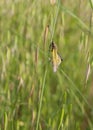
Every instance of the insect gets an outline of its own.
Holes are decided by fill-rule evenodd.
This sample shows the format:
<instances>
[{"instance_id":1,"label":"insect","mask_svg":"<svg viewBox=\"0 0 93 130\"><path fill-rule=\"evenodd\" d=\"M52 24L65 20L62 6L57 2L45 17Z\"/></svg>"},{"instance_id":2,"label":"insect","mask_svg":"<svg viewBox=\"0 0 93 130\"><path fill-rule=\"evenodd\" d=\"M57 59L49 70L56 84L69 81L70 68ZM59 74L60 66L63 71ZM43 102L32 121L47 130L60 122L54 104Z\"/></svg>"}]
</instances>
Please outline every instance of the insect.
<instances>
[{"instance_id":1,"label":"insect","mask_svg":"<svg viewBox=\"0 0 93 130\"><path fill-rule=\"evenodd\" d=\"M63 61L63 60L59 54L58 53L56 44L52 41L49 47L49 49L51 53L51 60L53 67L53 71L56 72L59 65L60 65L61 61Z\"/></svg>"}]
</instances>

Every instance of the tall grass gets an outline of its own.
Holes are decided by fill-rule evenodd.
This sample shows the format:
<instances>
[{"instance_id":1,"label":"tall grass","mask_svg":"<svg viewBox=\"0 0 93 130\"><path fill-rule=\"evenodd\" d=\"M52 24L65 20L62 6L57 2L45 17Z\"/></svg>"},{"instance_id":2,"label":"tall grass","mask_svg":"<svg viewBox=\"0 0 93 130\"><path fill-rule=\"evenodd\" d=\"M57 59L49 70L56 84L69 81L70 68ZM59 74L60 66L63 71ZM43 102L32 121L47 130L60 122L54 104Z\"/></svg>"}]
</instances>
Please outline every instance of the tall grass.
<instances>
[{"instance_id":1,"label":"tall grass","mask_svg":"<svg viewBox=\"0 0 93 130\"><path fill-rule=\"evenodd\" d=\"M0 1L0 129L3 130L54 130L76 130L92 130L93 126L93 119L92 115L93 109L93 90L93 73L93 57L92 55L93 51L92 38L93 34L92 27L93 20L92 17L93 15L92 10L93 4L91 0L87 1L75 0L68 1L68 0L63 1L59 0L57 1L53 0L49 1L35 0L28 1L23 0L15 1L10 0L8 1ZM53 72L52 64L49 60L49 46L52 40L57 44L59 54L61 55L64 60L58 68L56 73Z\"/></svg>"}]
</instances>

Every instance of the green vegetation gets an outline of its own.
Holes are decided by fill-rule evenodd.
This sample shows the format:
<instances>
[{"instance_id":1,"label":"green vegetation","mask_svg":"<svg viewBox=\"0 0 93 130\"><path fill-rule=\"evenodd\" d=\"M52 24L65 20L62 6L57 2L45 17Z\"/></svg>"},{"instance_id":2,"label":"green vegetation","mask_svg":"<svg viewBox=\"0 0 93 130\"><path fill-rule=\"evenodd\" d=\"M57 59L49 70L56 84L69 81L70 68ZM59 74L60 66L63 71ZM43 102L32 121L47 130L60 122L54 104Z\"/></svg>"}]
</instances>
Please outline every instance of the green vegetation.
<instances>
[{"instance_id":1,"label":"green vegetation","mask_svg":"<svg viewBox=\"0 0 93 130\"><path fill-rule=\"evenodd\" d=\"M1 0L0 3L0 130L93 130L93 42L93 4L92 0L64 0L59 0L55 2L57 3L52 3L53 0L49 1L49 0L43 1L45 0L13 0ZM64 60L63 60L56 73L53 72L52 64L49 60L49 46L52 40L55 42L58 48L58 51Z\"/></svg>"}]
</instances>

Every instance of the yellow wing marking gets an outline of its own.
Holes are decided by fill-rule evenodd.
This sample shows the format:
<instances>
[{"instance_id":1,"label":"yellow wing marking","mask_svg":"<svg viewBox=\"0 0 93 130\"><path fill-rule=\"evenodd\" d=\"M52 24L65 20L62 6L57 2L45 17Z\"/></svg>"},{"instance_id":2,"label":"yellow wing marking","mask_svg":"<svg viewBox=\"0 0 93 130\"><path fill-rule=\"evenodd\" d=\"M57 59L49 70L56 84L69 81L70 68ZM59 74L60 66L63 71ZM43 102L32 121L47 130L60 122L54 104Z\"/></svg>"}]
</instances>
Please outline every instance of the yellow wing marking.
<instances>
[{"instance_id":1,"label":"yellow wing marking","mask_svg":"<svg viewBox=\"0 0 93 130\"><path fill-rule=\"evenodd\" d=\"M57 48L55 43L53 41L50 45L51 55L51 59L53 67L53 71L56 72L58 67L60 64L62 60L62 59L59 55L57 51Z\"/></svg>"}]
</instances>

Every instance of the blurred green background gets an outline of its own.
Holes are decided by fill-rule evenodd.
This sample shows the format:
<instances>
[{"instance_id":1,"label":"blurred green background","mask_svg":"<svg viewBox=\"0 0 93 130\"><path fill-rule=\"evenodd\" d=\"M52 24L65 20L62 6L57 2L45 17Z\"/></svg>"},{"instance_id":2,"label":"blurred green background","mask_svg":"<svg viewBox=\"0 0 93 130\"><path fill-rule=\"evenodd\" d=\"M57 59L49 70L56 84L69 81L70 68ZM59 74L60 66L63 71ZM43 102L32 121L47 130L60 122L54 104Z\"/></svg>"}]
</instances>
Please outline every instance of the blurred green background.
<instances>
[{"instance_id":1,"label":"blurred green background","mask_svg":"<svg viewBox=\"0 0 93 130\"><path fill-rule=\"evenodd\" d=\"M45 1L41 0L13 0L0 0L0 130L93 130L93 42L93 4L92 0L57 0L49 0ZM61 55L64 60L58 68L56 73L53 72L52 64L49 60L49 46L52 39L55 42L57 46L59 54Z\"/></svg>"}]
</instances>

